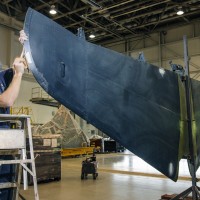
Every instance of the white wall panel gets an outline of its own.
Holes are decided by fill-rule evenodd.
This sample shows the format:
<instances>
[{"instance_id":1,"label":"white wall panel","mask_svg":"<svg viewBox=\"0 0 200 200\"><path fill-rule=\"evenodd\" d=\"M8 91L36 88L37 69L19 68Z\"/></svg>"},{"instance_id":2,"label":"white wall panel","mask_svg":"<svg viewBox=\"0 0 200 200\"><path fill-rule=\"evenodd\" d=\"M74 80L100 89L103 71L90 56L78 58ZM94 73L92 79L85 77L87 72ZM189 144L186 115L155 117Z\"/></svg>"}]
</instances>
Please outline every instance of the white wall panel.
<instances>
[{"instance_id":1,"label":"white wall panel","mask_svg":"<svg viewBox=\"0 0 200 200\"><path fill-rule=\"evenodd\" d=\"M136 40L130 40L129 45L129 50L133 51L133 50L137 49L141 49L145 47L145 43L144 40L140 39Z\"/></svg>"},{"instance_id":2,"label":"white wall panel","mask_svg":"<svg viewBox=\"0 0 200 200\"><path fill-rule=\"evenodd\" d=\"M14 35L13 36L12 46L11 53L11 60L14 60L14 58L21 55L22 50L23 46L21 44L18 39L18 36Z\"/></svg>"},{"instance_id":3,"label":"white wall panel","mask_svg":"<svg viewBox=\"0 0 200 200\"><path fill-rule=\"evenodd\" d=\"M150 37L146 37L144 40L146 41L144 42L145 48L148 47L154 46L159 44L159 33L154 33L150 35L152 36Z\"/></svg>"},{"instance_id":4,"label":"white wall panel","mask_svg":"<svg viewBox=\"0 0 200 200\"><path fill-rule=\"evenodd\" d=\"M108 46L107 48L108 48L115 51L122 53L126 52L125 51L125 43L123 42L124 43L120 43L113 46L113 45Z\"/></svg>"},{"instance_id":5,"label":"white wall panel","mask_svg":"<svg viewBox=\"0 0 200 200\"><path fill-rule=\"evenodd\" d=\"M58 109L50 106L46 106L42 105L34 104L30 101L32 92L32 88L36 87L40 87L38 83L36 82L29 81L25 80L23 80L21 86L19 95L13 106L14 107L28 107L30 106L32 108L34 120L35 123L45 123L50 120L53 117L52 112L57 110Z\"/></svg>"},{"instance_id":6,"label":"white wall panel","mask_svg":"<svg viewBox=\"0 0 200 200\"><path fill-rule=\"evenodd\" d=\"M161 66L170 69L169 60L171 60L175 63L179 64L184 65L183 52L183 35L187 35L189 43L189 54L191 58L190 62L191 70L198 70L200 67L200 22L196 22L195 25L191 24L186 26L178 27L170 30L166 30L166 35L161 34L163 43L161 47L159 45L160 33L155 33L150 35L150 38L147 37L143 39L132 39L127 42L128 52L132 57L137 58L139 53L139 52L143 52L145 57L147 61L157 66ZM30 103L31 96L31 92L32 88L39 85L35 82L31 81L23 80L22 85L19 96L14 106L29 106L33 109L33 113L35 122L40 123L45 123L52 118L52 112L57 110L57 108L46 106L34 104ZM5 65L9 65L13 62L14 57L21 54L22 47L18 40L18 36L14 34L14 32L4 27L0 26L0 62ZM121 53L125 53L125 42L118 42L118 43L107 45L106 47ZM23 25L8 17L6 17L0 13L0 21L18 28ZM84 131L89 133L96 128L84 122L83 127ZM199 37L192 38L197 35Z\"/></svg>"},{"instance_id":7,"label":"white wall panel","mask_svg":"<svg viewBox=\"0 0 200 200\"><path fill-rule=\"evenodd\" d=\"M171 43L170 43L163 45L162 46L162 59L167 59L175 56L179 56L183 57L184 55L184 47L183 40L180 41ZM198 37L194 38L188 38L188 52L191 56L195 55L200 54L200 38Z\"/></svg>"},{"instance_id":8,"label":"white wall panel","mask_svg":"<svg viewBox=\"0 0 200 200\"><path fill-rule=\"evenodd\" d=\"M10 64L8 63L9 57L9 50L10 46L9 48L10 42L9 43L10 39L10 31L7 29L0 26L0 63L6 65Z\"/></svg>"},{"instance_id":9,"label":"white wall panel","mask_svg":"<svg viewBox=\"0 0 200 200\"><path fill-rule=\"evenodd\" d=\"M23 79L21 86L19 95L13 107L19 107L23 106L24 107L31 107L33 112L34 122L37 123L45 123L51 119L53 117L51 113L57 111L57 108L35 104L34 104L30 102L31 96L31 92L33 87L39 87L38 83L36 82L25 80ZM10 29L0 26L0 63L4 65L4 66L8 66L12 65L12 63L15 57L21 55L22 47L22 46L18 40L18 35L17 35ZM1 13L0 12L0 17L1 23L5 24L9 26L12 26L20 30L20 27L22 27L22 23L18 22L17 21L6 16Z\"/></svg>"},{"instance_id":10,"label":"white wall panel","mask_svg":"<svg viewBox=\"0 0 200 200\"><path fill-rule=\"evenodd\" d=\"M193 26L192 24L190 25L177 27L177 28L166 30L167 34L165 36L165 41L166 43L171 42L172 42L176 41L181 40L183 39L183 35L187 35L187 37L193 37Z\"/></svg>"},{"instance_id":11,"label":"white wall panel","mask_svg":"<svg viewBox=\"0 0 200 200\"><path fill-rule=\"evenodd\" d=\"M139 52L143 52L145 57L146 61L151 62L151 61L154 62L158 61L159 57L159 53L158 50L159 52L158 46L152 46L154 47L150 47L141 49L131 52L131 54L130 54L133 58L137 58L139 54Z\"/></svg>"},{"instance_id":12,"label":"white wall panel","mask_svg":"<svg viewBox=\"0 0 200 200\"><path fill-rule=\"evenodd\" d=\"M197 21L194 25L194 36L199 36L200 34L200 23L198 22Z\"/></svg>"},{"instance_id":13,"label":"white wall panel","mask_svg":"<svg viewBox=\"0 0 200 200\"><path fill-rule=\"evenodd\" d=\"M199 38L189 39L188 42L188 50L190 55L193 55L200 54L200 38L198 37Z\"/></svg>"},{"instance_id":14,"label":"white wall panel","mask_svg":"<svg viewBox=\"0 0 200 200\"><path fill-rule=\"evenodd\" d=\"M177 42L175 43L171 43L163 45L162 46L162 59L165 59L163 60L175 57L183 57L184 50L183 49L183 43L181 42Z\"/></svg>"},{"instance_id":15,"label":"white wall panel","mask_svg":"<svg viewBox=\"0 0 200 200\"><path fill-rule=\"evenodd\" d=\"M170 69L169 61L171 60L175 63L179 64L184 65L184 52L183 39L183 35L187 35L188 41L188 50L190 58L190 64L191 70L198 69L200 68L200 22L195 22L195 24L186 25L186 26L177 27L172 29L166 30L166 34L161 34L162 39L159 33L150 34L150 38L139 39L137 40L135 39L128 41L129 45L129 55L134 58L138 57L139 52L143 52L145 57L147 61L155 65L160 66L160 65L169 69ZM112 49L115 50L115 44L112 44ZM161 38L162 44L159 46L159 41Z\"/></svg>"}]
</instances>

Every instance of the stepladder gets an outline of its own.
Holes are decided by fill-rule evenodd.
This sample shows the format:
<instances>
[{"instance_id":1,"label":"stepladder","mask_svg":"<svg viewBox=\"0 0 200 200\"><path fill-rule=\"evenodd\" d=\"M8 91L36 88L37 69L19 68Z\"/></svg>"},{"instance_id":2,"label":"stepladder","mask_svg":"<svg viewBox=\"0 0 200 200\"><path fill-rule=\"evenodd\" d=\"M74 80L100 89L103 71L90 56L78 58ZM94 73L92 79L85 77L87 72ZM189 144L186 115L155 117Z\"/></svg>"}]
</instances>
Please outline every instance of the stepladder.
<instances>
[{"instance_id":1,"label":"stepladder","mask_svg":"<svg viewBox=\"0 0 200 200\"><path fill-rule=\"evenodd\" d=\"M3 129L0 125L0 200L16 200L20 199L24 200L25 198L21 195L20 190L22 187L21 180L23 177L23 189L26 190L28 189L28 182L27 175L28 173L32 176L33 180L34 196L35 200L39 200L39 196L38 192L36 172L32 136L30 120L30 116L26 115L20 115L0 114L0 124L4 124ZM30 155L28 160L27 158L27 151ZM13 127L12 129L10 128L12 123Z\"/></svg>"}]
</instances>

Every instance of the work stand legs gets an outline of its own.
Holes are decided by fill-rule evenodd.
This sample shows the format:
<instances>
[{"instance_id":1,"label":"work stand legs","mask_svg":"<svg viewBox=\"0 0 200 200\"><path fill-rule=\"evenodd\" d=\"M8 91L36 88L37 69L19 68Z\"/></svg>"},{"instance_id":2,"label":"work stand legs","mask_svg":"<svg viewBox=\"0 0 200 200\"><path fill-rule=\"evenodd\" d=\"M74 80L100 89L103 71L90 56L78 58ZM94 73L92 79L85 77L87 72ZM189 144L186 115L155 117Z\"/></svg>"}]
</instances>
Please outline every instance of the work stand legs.
<instances>
[{"instance_id":1,"label":"work stand legs","mask_svg":"<svg viewBox=\"0 0 200 200\"><path fill-rule=\"evenodd\" d=\"M192 200L199 200L200 198L200 194L199 192L200 188L197 186L193 186L189 188L182 192L176 196L170 199L172 200L176 200L185 199L187 197L188 197L189 194L192 193Z\"/></svg>"}]
</instances>

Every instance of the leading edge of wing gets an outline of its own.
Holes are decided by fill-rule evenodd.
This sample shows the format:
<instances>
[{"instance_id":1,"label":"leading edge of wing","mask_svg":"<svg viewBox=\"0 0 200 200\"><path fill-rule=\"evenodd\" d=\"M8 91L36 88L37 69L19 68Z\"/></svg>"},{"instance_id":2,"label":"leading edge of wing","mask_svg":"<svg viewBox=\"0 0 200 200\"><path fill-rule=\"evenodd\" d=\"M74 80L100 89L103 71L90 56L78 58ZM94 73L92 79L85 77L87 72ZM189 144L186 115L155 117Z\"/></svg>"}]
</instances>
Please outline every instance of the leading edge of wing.
<instances>
[{"instance_id":1,"label":"leading edge of wing","mask_svg":"<svg viewBox=\"0 0 200 200\"><path fill-rule=\"evenodd\" d=\"M178 79L176 75L166 70L165 77L160 76L153 65L146 64L142 65L132 59L125 56L95 45L80 40L54 22L30 8L27 14L24 28L29 37L29 41L25 45L26 52L29 53L28 58L31 70L39 83L50 95L67 107L107 134L112 138L116 140L171 179L176 180L178 171L180 134L180 113L179 94ZM69 36L70 40L65 44L61 43L62 39ZM41 22L39 29L34 21L34 17ZM64 75L67 71L68 75L62 77L62 61L64 64ZM55 37L59 38L56 44L52 41ZM42 35L48 34L46 38L41 39ZM55 78L55 83L52 79L52 73ZM52 42L50 47L49 45L50 40ZM59 27L59 31L54 30ZM49 32L50 28L54 31Z\"/></svg>"}]
</instances>

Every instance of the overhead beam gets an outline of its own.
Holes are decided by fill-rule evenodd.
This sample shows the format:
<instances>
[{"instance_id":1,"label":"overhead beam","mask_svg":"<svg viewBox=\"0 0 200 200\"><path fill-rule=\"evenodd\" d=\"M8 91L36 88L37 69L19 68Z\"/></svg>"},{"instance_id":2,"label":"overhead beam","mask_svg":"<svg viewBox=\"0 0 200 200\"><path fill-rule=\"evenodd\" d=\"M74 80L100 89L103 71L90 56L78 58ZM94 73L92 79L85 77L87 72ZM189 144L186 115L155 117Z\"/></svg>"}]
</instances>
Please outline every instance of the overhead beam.
<instances>
[{"instance_id":1,"label":"overhead beam","mask_svg":"<svg viewBox=\"0 0 200 200\"><path fill-rule=\"evenodd\" d=\"M81 17L90 23L96 26L97 26L103 30L112 34L115 36L117 36L117 37L122 39L124 38L120 35L116 33L111 30L109 30L106 28L105 27L105 26L95 22L88 18L82 15Z\"/></svg>"}]
</instances>

